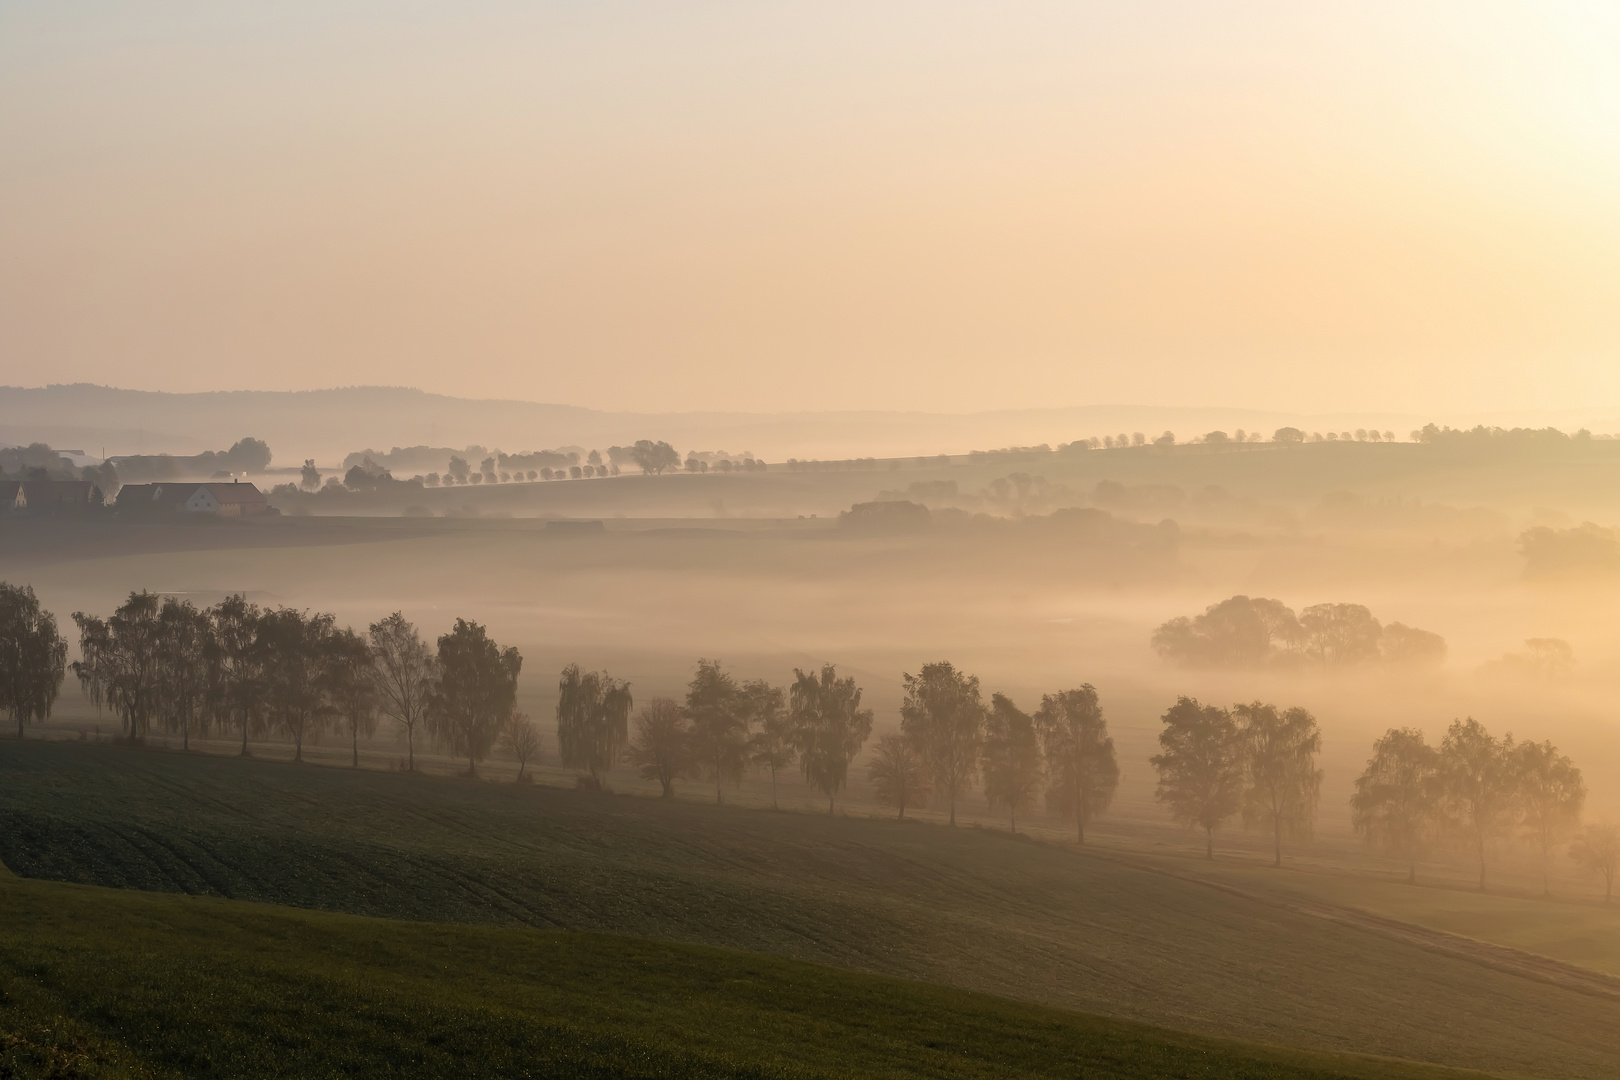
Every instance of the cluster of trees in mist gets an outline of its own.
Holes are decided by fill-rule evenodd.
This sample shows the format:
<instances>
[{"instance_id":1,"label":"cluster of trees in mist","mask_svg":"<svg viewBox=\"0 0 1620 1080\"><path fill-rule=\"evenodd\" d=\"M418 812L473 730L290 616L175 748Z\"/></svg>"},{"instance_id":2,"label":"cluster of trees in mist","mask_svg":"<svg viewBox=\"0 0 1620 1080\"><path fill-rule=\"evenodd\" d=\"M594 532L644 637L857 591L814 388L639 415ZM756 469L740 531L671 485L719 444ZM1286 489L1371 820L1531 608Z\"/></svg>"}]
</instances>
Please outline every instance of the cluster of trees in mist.
<instances>
[{"instance_id":1,"label":"cluster of trees in mist","mask_svg":"<svg viewBox=\"0 0 1620 1080\"><path fill-rule=\"evenodd\" d=\"M127 738L139 742L155 731L179 735L186 750L192 737L239 736L244 756L251 738L274 732L289 738L300 761L305 742L334 730L348 737L357 767L359 738L372 736L383 716L395 720L407 742L407 768L414 768L414 748L425 738L447 753L467 759L469 775L499 742L523 765L539 751L536 726L516 710L516 686L523 659L515 648L500 648L481 625L461 619L430 648L410 622L397 612L370 625L363 634L337 625L334 616L284 607L265 610L236 594L206 608L185 600L140 590L106 618L75 612L81 659L68 666L96 707L112 710ZM40 667L36 680L61 686L67 649L58 635L49 667ZM45 719L49 703L17 718Z\"/></svg>"},{"instance_id":2,"label":"cluster of trees in mist","mask_svg":"<svg viewBox=\"0 0 1620 1080\"><path fill-rule=\"evenodd\" d=\"M264 440L248 437L238 441L225 451L209 451L193 456L157 455L121 455L112 459L124 481L129 483L157 481L180 478L218 477L238 473L263 473L272 461L272 451Z\"/></svg>"},{"instance_id":3,"label":"cluster of trees in mist","mask_svg":"<svg viewBox=\"0 0 1620 1080\"><path fill-rule=\"evenodd\" d=\"M79 468L69 459L45 443L37 442L23 447L0 447L0 479L32 481L84 481L93 484L101 493L103 504L115 496L120 483L118 471L111 461Z\"/></svg>"},{"instance_id":4,"label":"cluster of trees in mist","mask_svg":"<svg viewBox=\"0 0 1620 1080\"><path fill-rule=\"evenodd\" d=\"M1172 618L1152 632L1152 647L1166 660L1188 667L1251 667L1298 664L1347 665L1378 661L1401 665L1435 665L1446 659L1446 643L1440 635L1399 623L1381 624L1365 606L1345 603L1315 604L1297 613L1278 600L1239 595L1209 606L1201 615Z\"/></svg>"},{"instance_id":5,"label":"cluster of trees in mist","mask_svg":"<svg viewBox=\"0 0 1620 1080\"><path fill-rule=\"evenodd\" d=\"M816 672L795 671L795 681L786 689L761 680L740 682L717 661L700 660L683 700L655 696L635 711L629 684L603 672L587 672L572 664L561 673L556 717L558 751L564 767L583 771L579 786L595 790L603 787L603 778L621 759L628 759L644 779L658 781L665 797L673 796L676 781L702 776L714 782L716 801L723 801L725 785L738 785L750 764L770 771L774 804L778 774L797 763L808 783L827 797L830 811L838 794L846 787L850 765L871 734L873 713L861 707L862 690L852 677L839 677L833 664Z\"/></svg>"},{"instance_id":6,"label":"cluster of trees in mist","mask_svg":"<svg viewBox=\"0 0 1620 1080\"><path fill-rule=\"evenodd\" d=\"M786 688L761 679L741 682L714 660L700 660L683 700L658 696L634 712L629 685L605 672L582 672L576 664L564 669L559 685L556 737L563 766L583 771L581 786L596 789L615 763L626 757L644 779L658 781L666 798L680 779L702 777L713 781L717 801L723 801L725 785L737 785L750 764L770 772L774 805L778 773L797 764L808 783L828 799L829 811L847 783L851 764L872 735L873 713L861 707L862 689L829 664L816 671L797 670ZM997 692L986 705L978 680L941 661L906 675L901 731L880 738L868 766L868 777L879 800L899 812L931 801L947 811L954 826L957 801L980 782L989 805L1007 810L1015 832L1018 817L1044 793L1048 809L1076 820L1082 842L1086 824L1110 804L1120 775L1095 688L1088 685L1046 696L1033 716L1018 709L1011 699Z\"/></svg>"},{"instance_id":7,"label":"cluster of trees in mist","mask_svg":"<svg viewBox=\"0 0 1620 1080\"><path fill-rule=\"evenodd\" d=\"M1420 730L1392 728L1376 742L1366 769L1356 782L1352 806L1355 829L1392 856L1407 861L1409 881L1416 881L1416 860L1434 843L1451 840L1477 858L1480 891L1485 890L1491 842L1517 831L1536 848L1541 858L1543 893L1550 892L1549 873L1552 851L1571 840L1569 854L1577 863L1603 877L1607 903L1620 857L1620 831L1613 825L1595 824L1579 828L1586 790L1580 769L1549 741L1516 743L1510 733L1497 738L1472 717L1452 722L1438 748L1430 746Z\"/></svg>"},{"instance_id":8,"label":"cluster of trees in mist","mask_svg":"<svg viewBox=\"0 0 1620 1080\"><path fill-rule=\"evenodd\" d=\"M1497 738L1473 718L1453 721L1438 747L1431 747L1419 729L1391 729L1378 741L1351 798L1353 826L1368 842L1408 864L1408 881L1416 883L1416 861L1434 844L1452 844L1477 860L1480 891L1485 891L1491 844L1517 830L1541 856L1543 892L1550 892L1550 857L1565 842L1574 861L1603 877L1607 903L1620 859L1620 828L1600 823L1579 828L1586 792L1580 769L1549 741L1515 743L1511 734ZM1241 812L1244 825L1269 832L1274 844L1274 865L1280 865L1283 839L1310 839L1323 775L1316 765L1321 740L1314 717L1302 707L1284 709L1258 702L1222 708L1182 696L1164 715L1159 754L1150 759L1158 775L1156 795L1177 821L1206 832L1206 856L1213 857L1213 834L1227 820Z\"/></svg>"}]
</instances>

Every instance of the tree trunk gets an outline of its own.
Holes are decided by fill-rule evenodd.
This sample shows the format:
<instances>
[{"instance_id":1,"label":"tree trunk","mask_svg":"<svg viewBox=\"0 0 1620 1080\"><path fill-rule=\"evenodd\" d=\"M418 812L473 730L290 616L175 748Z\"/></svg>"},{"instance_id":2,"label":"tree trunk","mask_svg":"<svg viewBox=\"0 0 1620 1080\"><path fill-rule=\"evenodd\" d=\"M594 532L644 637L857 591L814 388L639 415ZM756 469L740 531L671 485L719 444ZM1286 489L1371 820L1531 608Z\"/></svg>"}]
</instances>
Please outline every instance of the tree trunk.
<instances>
[{"instance_id":1,"label":"tree trunk","mask_svg":"<svg viewBox=\"0 0 1620 1080\"><path fill-rule=\"evenodd\" d=\"M414 733L413 726L407 726L408 771L414 771L414 746L413 737Z\"/></svg>"},{"instance_id":2,"label":"tree trunk","mask_svg":"<svg viewBox=\"0 0 1620 1080\"><path fill-rule=\"evenodd\" d=\"M357 725L351 729L352 739L352 767L358 768L358 732Z\"/></svg>"},{"instance_id":3,"label":"tree trunk","mask_svg":"<svg viewBox=\"0 0 1620 1080\"><path fill-rule=\"evenodd\" d=\"M1281 864L1281 841L1282 829L1280 816L1274 819L1274 867L1280 868Z\"/></svg>"},{"instance_id":4,"label":"tree trunk","mask_svg":"<svg viewBox=\"0 0 1620 1080\"><path fill-rule=\"evenodd\" d=\"M473 758L469 755L469 779L476 780L476 764Z\"/></svg>"},{"instance_id":5,"label":"tree trunk","mask_svg":"<svg viewBox=\"0 0 1620 1080\"><path fill-rule=\"evenodd\" d=\"M1550 897L1550 882L1549 859L1550 851L1548 846L1544 844L1542 856L1543 884L1543 893L1544 897Z\"/></svg>"},{"instance_id":6,"label":"tree trunk","mask_svg":"<svg viewBox=\"0 0 1620 1080\"><path fill-rule=\"evenodd\" d=\"M301 762L301 733L295 733L295 762Z\"/></svg>"},{"instance_id":7,"label":"tree trunk","mask_svg":"<svg viewBox=\"0 0 1620 1080\"><path fill-rule=\"evenodd\" d=\"M1483 894L1486 890L1486 872L1485 843L1483 835L1481 835L1478 842L1478 852L1480 876L1479 877L1479 891Z\"/></svg>"},{"instance_id":8,"label":"tree trunk","mask_svg":"<svg viewBox=\"0 0 1620 1080\"><path fill-rule=\"evenodd\" d=\"M949 823L953 828L956 824L955 817L955 804L954 795L950 798L949 811Z\"/></svg>"},{"instance_id":9,"label":"tree trunk","mask_svg":"<svg viewBox=\"0 0 1620 1080\"><path fill-rule=\"evenodd\" d=\"M777 771L773 765L771 771L773 806L773 810L779 809L777 801Z\"/></svg>"},{"instance_id":10,"label":"tree trunk","mask_svg":"<svg viewBox=\"0 0 1620 1080\"><path fill-rule=\"evenodd\" d=\"M829 816L832 816L834 813L834 801L833 797L829 794Z\"/></svg>"},{"instance_id":11,"label":"tree trunk","mask_svg":"<svg viewBox=\"0 0 1620 1080\"><path fill-rule=\"evenodd\" d=\"M242 744L240 756L248 756L249 752L248 743L248 722L246 714L244 714L241 726L242 734Z\"/></svg>"}]
</instances>

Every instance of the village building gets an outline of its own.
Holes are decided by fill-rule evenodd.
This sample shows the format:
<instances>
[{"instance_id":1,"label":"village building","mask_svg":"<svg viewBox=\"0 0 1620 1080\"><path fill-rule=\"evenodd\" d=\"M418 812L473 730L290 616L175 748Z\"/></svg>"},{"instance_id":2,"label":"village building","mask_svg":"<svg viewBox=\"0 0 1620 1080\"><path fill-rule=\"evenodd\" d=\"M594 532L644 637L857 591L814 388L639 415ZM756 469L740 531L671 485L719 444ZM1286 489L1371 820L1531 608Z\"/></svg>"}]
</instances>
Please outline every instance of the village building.
<instances>
[{"instance_id":1,"label":"village building","mask_svg":"<svg viewBox=\"0 0 1620 1080\"><path fill-rule=\"evenodd\" d=\"M184 483L167 482L125 485L119 492L115 505L120 513L155 513L184 512L206 514L224 517L247 517L268 513L271 509L265 495L252 482L234 482Z\"/></svg>"},{"instance_id":2,"label":"village building","mask_svg":"<svg viewBox=\"0 0 1620 1080\"><path fill-rule=\"evenodd\" d=\"M0 482L0 513L48 514L81 511L101 504L101 493L98 486L88 481L14 480Z\"/></svg>"},{"instance_id":3,"label":"village building","mask_svg":"<svg viewBox=\"0 0 1620 1080\"><path fill-rule=\"evenodd\" d=\"M265 495L252 483L233 481L229 483L217 482L205 483L197 486L183 506L186 511L197 513L209 513L224 517L242 517L263 514L269 510L269 504Z\"/></svg>"}]
</instances>

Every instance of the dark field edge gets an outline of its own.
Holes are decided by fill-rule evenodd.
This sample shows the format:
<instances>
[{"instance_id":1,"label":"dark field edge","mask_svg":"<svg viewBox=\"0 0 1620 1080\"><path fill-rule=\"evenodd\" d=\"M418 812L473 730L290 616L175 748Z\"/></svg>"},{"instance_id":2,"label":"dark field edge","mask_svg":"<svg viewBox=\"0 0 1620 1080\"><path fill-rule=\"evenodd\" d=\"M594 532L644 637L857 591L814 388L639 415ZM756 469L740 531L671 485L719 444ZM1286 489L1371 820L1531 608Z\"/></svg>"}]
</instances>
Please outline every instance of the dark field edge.
<instances>
[{"instance_id":1,"label":"dark field edge","mask_svg":"<svg viewBox=\"0 0 1620 1080\"><path fill-rule=\"evenodd\" d=\"M157 894L11 878L0 881L0 1076L165 1077L871 1077L1044 1077L1308 1080L1460 1080L1485 1074L1386 1059L1298 1050L1196 1035L1010 1001L996 997L728 950L597 934L403 922L210 898Z\"/></svg>"}]
</instances>

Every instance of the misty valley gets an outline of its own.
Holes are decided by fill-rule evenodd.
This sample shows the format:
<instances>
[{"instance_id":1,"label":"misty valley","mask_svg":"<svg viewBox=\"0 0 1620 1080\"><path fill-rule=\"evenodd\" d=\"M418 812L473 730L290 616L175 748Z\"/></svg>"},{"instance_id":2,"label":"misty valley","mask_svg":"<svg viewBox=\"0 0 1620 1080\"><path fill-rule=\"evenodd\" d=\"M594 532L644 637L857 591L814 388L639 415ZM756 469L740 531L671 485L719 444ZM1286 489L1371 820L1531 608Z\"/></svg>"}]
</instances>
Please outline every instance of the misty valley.
<instances>
[{"instance_id":1,"label":"misty valley","mask_svg":"<svg viewBox=\"0 0 1620 1080\"><path fill-rule=\"evenodd\" d=\"M901 978L969 994L949 1007L980 1011L996 1000L1078 1011L1113 1027L1019 1050L1031 1075L1083 1060L1111 1075L1163 1075L1198 1037L1216 1075L1406 1075L1392 1059L1515 1074L1601 1076L1620 1051L1620 923L1609 901L1620 852L1609 603L1620 577L1615 517L1620 441L1545 432L1430 429L1401 440L1378 433L1104 437L959 455L780 462L656 443L537 452L360 450L336 467L284 467L254 438L209 456L76 463L43 445L0 453L28 502L0 519L5 701L14 736L0 747L0 852L15 905L46 904L48 888L128 889L174 897L164 933L223 934L217 902L282 905L233 928L217 956L246 964L256 934L292 934L323 957L361 931L322 912L459 927L457 949L527 950L476 934L601 933L781 958L782 1001L817 992L806 978ZM13 1014L72 1017L71 1032L17 1036L12 1059L116 1071L120 1060L176 1061L178 1035L125 1043L124 1002L67 974L92 954L139 980L141 934L116 948L82 927L19 949L53 974ZM654 1028L612 1019L642 992L615 974L612 995L563 1031L545 1003L608 976L534 976L506 961L437 988L492 1008L474 985L507 978L552 1074L633 1074ZM796 1068L974 1076L1009 1052L995 1041L924 1066L875 1045L841 1063L784 1031ZM724 1074L730 1051L682 1038L683 1063L648 1075ZM367 1064L429 1061L427 1045L378 1044ZM222 1037L240 1069L260 1069L251 1028ZM722 963L701 952L607 959L642 966ZM39 498L51 483L94 489L81 506ZM764 1032L805 1003L728 1021ZM329 1068L323 1042L300 1036L305 1069ZM432 1008L425 989L395 990L397 1008ZM144 925L145 909L107 900L109 917ZM390 971L415 962L402 937L387 944Z\"/></svg>"}]
</instances>

